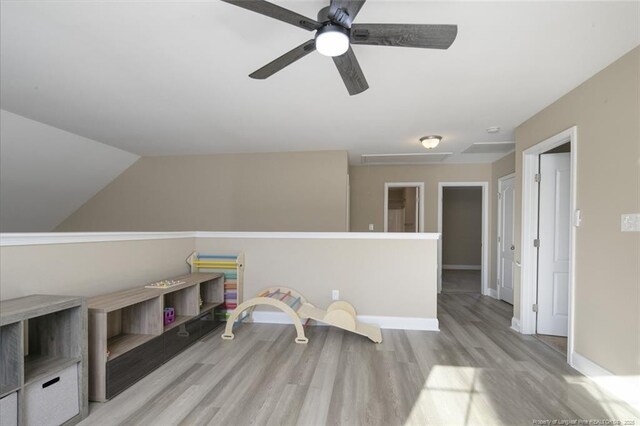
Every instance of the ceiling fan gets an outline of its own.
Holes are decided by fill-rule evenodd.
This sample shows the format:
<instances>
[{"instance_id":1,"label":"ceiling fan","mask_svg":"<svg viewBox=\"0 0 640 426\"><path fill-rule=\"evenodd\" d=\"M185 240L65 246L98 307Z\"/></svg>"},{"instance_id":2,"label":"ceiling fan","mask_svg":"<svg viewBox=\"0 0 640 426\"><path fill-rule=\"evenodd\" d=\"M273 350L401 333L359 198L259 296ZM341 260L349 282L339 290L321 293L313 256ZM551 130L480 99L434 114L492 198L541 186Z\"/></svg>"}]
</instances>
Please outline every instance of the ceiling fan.
<instances>
[{"instance_id":1,"label":"ceiling fan","mask_svg":"<svg viewBox=\"0 0 640 426\"><path fill-rule=\"evenodd\" d=\"M352 49L350 44L391 46L442 49L448 49L456 38L458 25L389 24L355 24L353 21L366 0L331 0L330 5L321 9L316 21L264 0L221 0L223 1L290 24L308 31L316 31L315 37L288 52L248 76L255 79L265 79L317 49L323 55L332 57L350 95L356 95L368 89L368 84Z\"/></svg>"}]
</instances>

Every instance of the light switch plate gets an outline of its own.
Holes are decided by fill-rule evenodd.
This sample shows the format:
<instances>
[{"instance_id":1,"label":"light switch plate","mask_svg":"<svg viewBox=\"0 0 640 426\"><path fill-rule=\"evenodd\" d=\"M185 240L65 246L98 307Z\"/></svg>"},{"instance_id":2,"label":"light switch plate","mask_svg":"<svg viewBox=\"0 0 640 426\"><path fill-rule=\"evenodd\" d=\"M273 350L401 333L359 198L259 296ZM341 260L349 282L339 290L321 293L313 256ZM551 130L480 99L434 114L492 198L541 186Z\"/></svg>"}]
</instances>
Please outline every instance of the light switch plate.
<instances>
[{"instance_id":1,"label":"light switch plate","mask_svg":"<svg viewBox=\"0 0 640 426\"><path fill-rule=\"evenodd\" d=\"M373 224L369 224L369 231L373 231L374 230L374 226Z\"/></svg>"},{"instance_id":2,"label":"light switch plate","mask_svg":"<svg viewBox=\"0 0 640 426\"><path fill-rule=\"evenodd\" d=\"M336 301L339 300L339 290L332 290L332 300Z\"/></svg>"},{"instance_id":3,"label":"light switch plate","mask_svg":"<svg viewBox=\"0 0 640 426\"><path fill-rule=\"evenodd\" d=\"M640 214L622 214L621 219L621 232L640 232Z\"/></svg>"}]
</instances>

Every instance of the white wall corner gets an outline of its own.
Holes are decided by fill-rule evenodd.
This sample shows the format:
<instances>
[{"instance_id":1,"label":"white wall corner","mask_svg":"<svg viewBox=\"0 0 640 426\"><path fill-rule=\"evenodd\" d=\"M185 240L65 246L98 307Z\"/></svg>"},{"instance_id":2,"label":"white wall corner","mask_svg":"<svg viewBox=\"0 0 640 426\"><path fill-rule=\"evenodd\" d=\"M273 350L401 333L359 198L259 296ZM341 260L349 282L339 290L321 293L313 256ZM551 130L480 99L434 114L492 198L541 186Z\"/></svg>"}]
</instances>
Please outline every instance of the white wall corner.
<instances>
[{"instance_id":1,"label":"white wall corner","mask_svg":"<svg viewBox=\"0 0 640 426\"><path fill-rule=\"evenodd\" d=\"M382 329L421 330L419 331L439 331L439 323L437 318L392 317L388 316L375 316L361 315L356 318L364 323L375 324ZM280 324L292 324L290 317L285 312L259 311L253 311L253 323ZM316 325L326 325L318 321Z\"/></svg>"},{"instance_id":2,"label":"white wall corner","mask_svg":"<svg viewBox=\"0 0 640 426\"><path fill-rule=\"evenodd\" d=\"M489 288L488 291L488 296L489 296L495 299L498 299L497 290L495 289Z\"/></svg>"},{"instance_id":3,"label":"white wall corner","mask_svg":"<svg viewBox=\"0 0 640 426\"><path fill-rule=\"evenodd\" d=\"M590 379L604 392L617 399L625 402L635 409L640 411L640 375L620 376L614 374L577 352L573 351L570 355L570 365L575 369Z\"/></svg>"},{"instance_id":4,"label":"white wall corner","mask_svg":"<svg viewBox=\"0 0 640 426\"><path fill-rule=\"evenodd\" d=\"M520 320L514 317L512 317L511 325L511 329L519 333L521 333L520 322Z\"/></svg>"}]
</instances>

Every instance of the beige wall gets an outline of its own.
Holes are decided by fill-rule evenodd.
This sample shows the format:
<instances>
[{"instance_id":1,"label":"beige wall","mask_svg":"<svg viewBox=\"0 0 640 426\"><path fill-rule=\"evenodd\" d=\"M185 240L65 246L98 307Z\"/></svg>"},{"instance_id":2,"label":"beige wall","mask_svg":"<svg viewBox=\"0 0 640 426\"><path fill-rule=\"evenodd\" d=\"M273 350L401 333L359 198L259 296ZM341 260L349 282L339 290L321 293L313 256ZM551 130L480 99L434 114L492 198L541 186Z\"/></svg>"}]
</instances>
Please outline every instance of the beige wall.
<instances>
[{"instance_id":1,"label":"beige wall","mask_svg":"<svg viewBox=\"0 0 640 426\"><path fill-rule=\"evenodd\" d=\"M382 232L384 219L384 182L424 182L425 188L425 232L437 232L437 208L438 182L450 182L491 181L491 164L455 164L447 165L435 164L431 165L368 166L353 166L349 167L350 181L350 221L351 231L358 232L367 232L369 223L374 224L375 232Z\"/></svg>"},{"instance_id":2,"label":"beige wall","mask_svg":"<svg viewBox=\"0 0 640 426\"><path fill-rule=\"evenodd\" d=\"M384 182L423 182L425 189L425 232L437 232L438 188L438 182L489 182L489 195L496 192L492 184L492 164L448 164L418 165L376 166L349 166L350 180L350 230L356 232L368 232L368 224L372 223L376 232L383 232L384 212ZM493 270L495 253L490 253L489 272ZM490 222L489 236L493 234L493 229ZM489 286L495 288L495 281L490 281ZM494 213L489 205L489 217Z\"/></svg>"},{"instance_id":3,"label":"beige wall","mask_svg":"<svg viewBox=\"0 0 640 426\"><path fill-rule=\"evenodd\" d=\"M293 288L301 292L310 302L319 307L327 307L331 302L331 290L340 290L340 297L354 305L359 315L394 316L401 317L436 318L437 254L437 240L321 239L197 238L196 243L199 253L245 252L245 300L267 287L280 285Z\"/></svg>"},{"instance_id":4,"label":"beige wall","mask_svg":"<svg viewBox=\"0 0 640 426\"><path fill-rule=\"evenodd\" d=\"M0 247L0 300L4 300L34 294L93 296L136 286L190 272L185 259L192 252L195 245L194 238L179 239L58 244Z\"/></svg>"},{"instance_id":5,"label":"beige wall","mask_svg":"<svg viewBox=\"0 0 640 426\"><path fill-rule=\"evenodd\" d=\"M575 298L575 351L604 368L618 375L640 374L640 283L640 237L638 233L622 233L620 229L620 217L622 213L640 213L640 110L639 101L640 47L632 51L518 127L516 131L516 188L522 188L522 151L574 125L578 128L577 165L577 208L582 211L583 223L576 231ZM521 229L521 191L516 191L516 229ZM521 235L516 233L516 258L520 259ZM520 283L517 279L515 299L519 298ZM516 304L516 317L521 312Z\"/></svg>"},{"instance_id":6,"label":"beige wall","mask_svg":"<svg viewBox=\"0 0 640 426\"><path fill-rule=\"evenodd\" d=\"M239 231L345 231L347 224L346 210L348 161L346 151L244 154L156 157L143 157L63 222L55 231L188 231L192 230Z\"/></svg>"},{"instance_id":7,"label":"beige wall","mask_svg":"<svg viewBox=\"0 0 640 426\"><path fill-rule=\"evenodd\" d=\"M475 187L446 187L443 191L443 221L442 244L442 259L443 265L455 265L476 266L480 267L481 263L482 239L482 189Z\"/></svg>"},{"instance_id":8,"label":"beige wall","mask_svg":"<svg viewBox=\"0 0 640 426\"><path fill-rule=\"evenodd\" d=\"M341 298L354 304L359 314L366 315L423 318L436 319L436 278L437 240L414 240L283 238L186 238L182 239L57 244L0 247L0 299L4 300L36 293L69 295L92 296L138 286L151 282L180 275L189 271L186 259L194 249L206 253L245 252L245 298L251 297L264 287L281 285L295 288L317 306L326 308L331 302L331 290L339 289Z\"/></svg>"},{"instance_id":9,"label":"beige wall","mask_svg":"<svg viewBox=\"0 0 640 426\"><path fill-rule=\"evenodd\" d=\"M493 163L492 164L492 186L494 189L491 198L491 210L493 213L491 216L491 226L493 231L490 235L490 239L491 243L490 247L491 261L490 287L496 289L497 287L497 261L498 257L497 252L497 232L498 210L498 200L496 195L498 191L498 179L502 177L506 176L515 172L515 153L512 153ZM521 189L517 186L514 190L517 192Z\"/></svg>"}]
</instances>

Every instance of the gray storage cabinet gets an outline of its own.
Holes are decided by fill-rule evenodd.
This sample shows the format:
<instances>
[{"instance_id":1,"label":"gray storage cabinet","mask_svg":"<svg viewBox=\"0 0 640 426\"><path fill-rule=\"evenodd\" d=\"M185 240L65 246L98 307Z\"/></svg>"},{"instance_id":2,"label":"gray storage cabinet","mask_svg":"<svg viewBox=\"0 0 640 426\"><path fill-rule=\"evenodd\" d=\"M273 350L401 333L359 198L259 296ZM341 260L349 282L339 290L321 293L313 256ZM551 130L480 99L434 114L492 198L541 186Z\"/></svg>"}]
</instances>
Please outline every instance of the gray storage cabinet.
<instances>
[{"instance_id":1,"label":"gray storage cabinet","mask_svg":"<svg viewBox=\"0 0 640 426\"><path fill-rule=\"evenodd\" d=\"M71 425L81 421L88 413L87 354L87 309L85 299L79 297L40 295L34 295L0 302L0 425L4 426L13 424L30 426Z\"/></svg>"}]
</instances>

